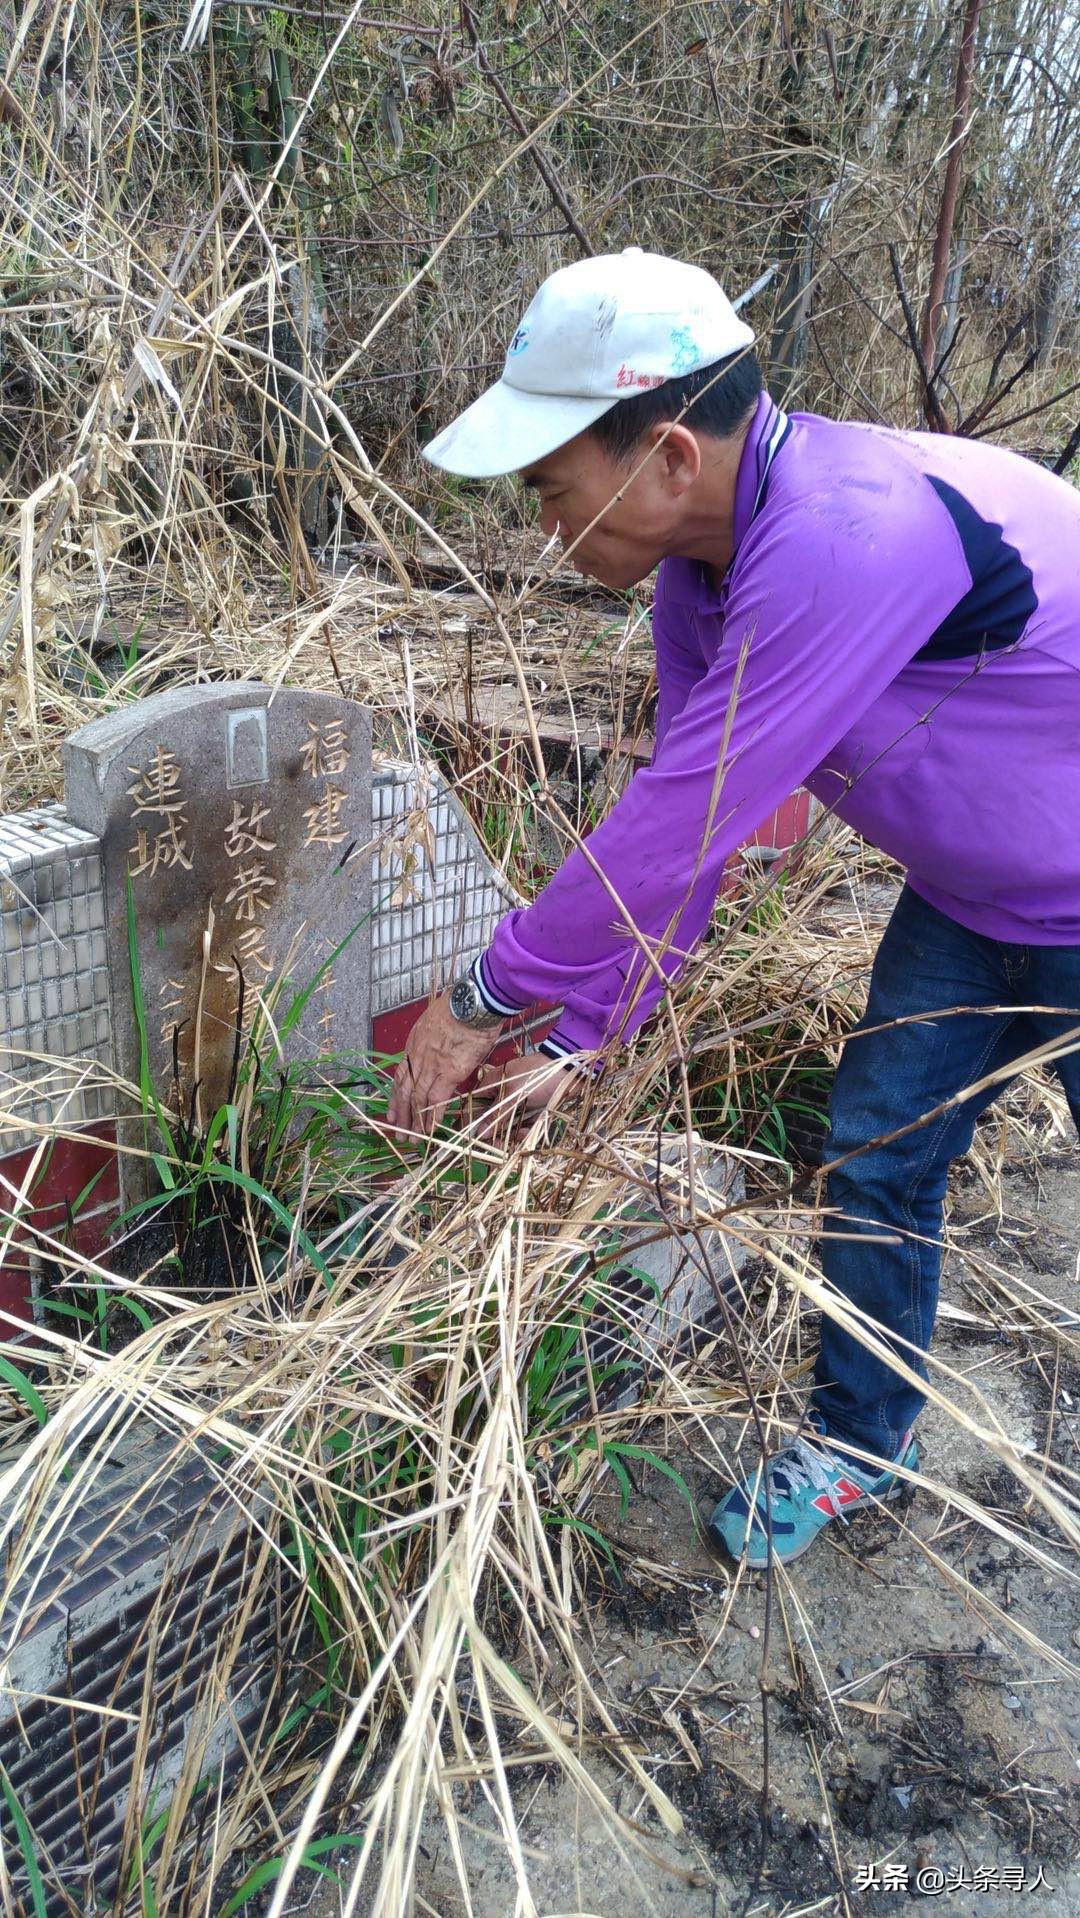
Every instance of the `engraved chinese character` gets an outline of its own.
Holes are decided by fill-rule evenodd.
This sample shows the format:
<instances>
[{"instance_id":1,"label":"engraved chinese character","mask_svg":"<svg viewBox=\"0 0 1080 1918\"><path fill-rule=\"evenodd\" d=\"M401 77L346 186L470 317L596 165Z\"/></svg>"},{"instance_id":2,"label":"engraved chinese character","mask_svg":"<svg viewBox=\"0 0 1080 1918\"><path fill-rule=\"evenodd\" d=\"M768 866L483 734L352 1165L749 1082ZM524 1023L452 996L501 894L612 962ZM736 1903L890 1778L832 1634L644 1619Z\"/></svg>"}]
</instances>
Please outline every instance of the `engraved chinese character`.
<instances>
[{"instance_id":1,"label":"engraved chinese character","mask_svg":"<svg viewBox=\"0 0 1080 1918\"><path fill-rule=\"evenodd\" d=\"M179 792L180 780L180 767L174 755L159 744L149 766L145 768L129 767L129 771L135 776L133 784L126 789L135 802L132 813L133 818L144 812L160 815L181 810L184 802Z\"/></svg>"},{"instance_id":2,"label":"engraved chinese character","mask_svg":"<svg viewBox=\"0 0 1080 1918\"><path fill-rule=\"evenodd\" d=\"M228 857L234 859L250 855L256 852L268 852L274 850L277 841L261 836L263 823L269 815L270 809L268 805L261 806L255 801L248 810L234 800L232 818L225 829L225 850Z\"/></svg>"},{"instance_id":3,"label":"engraved chinese character","mask_svg":"<svg viewBox=\"0 0 1080 1918\"><path fill-rule=\"evenodd\" d=\"M324 1044L329 1044L334 1022L334 1007L329 997L334 984L334 969L331 965L319 981L317 992L322 1002L322 1008L319 1019L319 1024L322 1031Z\"/></svg>"},{"instance_id":4,"label":"engraved chinese character","mask_svg":"<svg viewBox=\"0 0 1080 1918\"><path fill-rule=\"evenodd\" d=\"M313 778L344 773L350 758L345 724L339 720L332 720L321 726L310 720L307 725L308 740L303 749L303 767L308 776Z\"/></svg>"},{"instance_id":5,"label":"engraved chinese character","mask_svg":"<svg viewBox=\"0 0 1080 1918\"><path fill-rule=\"evenodd\" d=\"M305 846L321 845L331 847L340 843L345 839L346 833L341 821L342 809L348 793L343 789L328 785L319 800L304 810L306 829Z\"/></svg>"},{"instance_id":6,"label":"engraved chinese character","mask_svg":"<svg viewBox=\"0 0 1080 1918\"><path fill-rule=\"evenodd\" d=\"M132 821L145 816L157 819L161 823L152 838L148 827L137 827L134 845L129 849L130 873L135 877L178 866L191 871L192 863L185 834L187 823L180 786L181 769L174 755L159 744L149 766L142 769L130 767L135 780L126 790L133 801Z\"/></svg>"},{"instance_id":7,"label":"engraved chinese character","mask_svg":"<svg viewBox=\"0 0 1080 1918\"><path fill-rule=\"evenodd\" d=\"M272 972L272 959L267 955L266 942L266 929L264 925L255 924L245 929L239 936L236 946L236 955L240 962L242 970L247 974L250 965L257 967L265 974Z\"/></svg>"},{"instance_id":8,"label":"engraved chinese character","mask_svg":"<svg viewBox=\"0 0 1080 1918\"><path fill-rule=\"evenodd\" d=\"M262 862L258 861L249 866L242 866L237 871L235 883L226 895L225 902L229 906L235 902L234 917L239 920L253 922L269 906L271 890L278 884L276 878L268 872Z\"/></svg>"},{"instance_id":9,"label":"engraved chinese character","mask_svg":"<svg viewBox=\"0 0 1080 1918\"><path fill-rule=\"evenodd\" d=\"M180 865L185 870L192 870L192 860L188 854L186 842L179 836L179 828L185 823L182 816L177 820L173 820L151 839L145 828L137 828L135 844L129 848L129 872L132 878L147 875L153 877L160 868L167 869Z\"/></svg>"},{"instance_id":10,"label":"engraved chinese character","mask_svg":"<svg viewBox=\"0 0 1080 1918\"><path fill-rule=\"evenodd\" d=\"M182 1011L184 1006L183 982L168 977L159 987L159 999L163 1002L159 1008L161 1016L160 1036L163 1044L169 1046L179 1021L174 1017L169 1016Z\"/></svg>"}]
</instances>

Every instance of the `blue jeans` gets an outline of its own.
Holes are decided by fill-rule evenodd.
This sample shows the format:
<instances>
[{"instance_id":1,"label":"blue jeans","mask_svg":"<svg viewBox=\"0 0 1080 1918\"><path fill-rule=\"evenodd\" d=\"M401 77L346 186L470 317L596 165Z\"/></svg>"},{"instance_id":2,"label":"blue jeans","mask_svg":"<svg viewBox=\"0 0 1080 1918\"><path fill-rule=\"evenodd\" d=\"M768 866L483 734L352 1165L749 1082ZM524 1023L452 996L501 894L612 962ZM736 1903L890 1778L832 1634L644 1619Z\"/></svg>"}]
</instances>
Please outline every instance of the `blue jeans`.
<instances>
[{"instance_id":1,"label":"blue jeans","mask_svg":"<svg viewBox=\"0 0 1080 1918\"><path fill-rule=\"evenodd\" d=\"M1006 1080L897 1137L892 1137L989 1073L1000 1070L1040 1043L1057 1040L1080 1024L1080 947L1029 946L1002 942L968 931L905 887L885 933L874 964L866 1015L847 1041L832 1096L827 1154L829 1161L856 1154L828 1176L827 1202L840 1215L827 1220L821 1247L824 1273L829 1284L902 1342L893 1347L922 1378L938 1303L943 1202L950 1162L969 1148L978 1115L1002 1089ZM830 1437L853 1442L891 1460L926 1399L824 1314L812 1401ZM1054 1064L1080 1128L1080 1039ZM1061 1011L1018 1013L1017 1006L1041 1006ZM931 1015L954 1006L965 1010L937 1020Z\"/></svg>"}]
</instances>

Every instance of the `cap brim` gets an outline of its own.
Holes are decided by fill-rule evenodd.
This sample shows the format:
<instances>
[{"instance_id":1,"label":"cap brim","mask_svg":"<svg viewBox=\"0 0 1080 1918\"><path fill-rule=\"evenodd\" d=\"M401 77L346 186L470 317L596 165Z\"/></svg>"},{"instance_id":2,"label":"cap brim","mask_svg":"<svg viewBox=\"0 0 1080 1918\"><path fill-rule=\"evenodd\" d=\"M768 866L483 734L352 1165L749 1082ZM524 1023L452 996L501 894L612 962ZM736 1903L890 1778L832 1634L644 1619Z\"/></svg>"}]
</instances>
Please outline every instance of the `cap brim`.
<instances>
[{"instance_id":1,"label":"cap brim","mask_svg":"<svg viewBox=\"0 0 1080 1918\"><path fill-rule=\"evenodd\" d=\"M612 398L548 396L524 392L500 380L485 392L423 449L424 458L446 471L467 478L489 478L518 471L545 457L587 428L618 402Z\"/></svg>"}]
</instances>

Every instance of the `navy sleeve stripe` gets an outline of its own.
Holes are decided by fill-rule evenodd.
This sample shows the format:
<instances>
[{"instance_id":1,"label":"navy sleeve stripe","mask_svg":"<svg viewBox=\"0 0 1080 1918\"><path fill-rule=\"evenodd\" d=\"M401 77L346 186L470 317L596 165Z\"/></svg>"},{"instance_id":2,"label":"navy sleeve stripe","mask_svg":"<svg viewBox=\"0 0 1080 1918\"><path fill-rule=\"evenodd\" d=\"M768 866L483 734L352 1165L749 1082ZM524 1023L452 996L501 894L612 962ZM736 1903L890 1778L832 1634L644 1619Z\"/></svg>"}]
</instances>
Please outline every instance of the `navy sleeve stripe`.
<instances>
[{"instance_id":1,"label":"navy sleeve stripe","mask_svg":"<svg viewBox=\"0 0 1080 1918\"><path fill-rule=\"evenodd\" d=\"M928 473L929 483L952 519L972 582L969 591L959 600L916 655L916 659L960 659L1007 648L1018 643L1038 605L1032 573L1016 548L1003 538L1003 527L983 519L966 497L946 482Z\"/></svg>"},{"instance_id":2,"label":"navy sleeve stripe","mask_svg":"<svg viewBox=\"0 0 1080 1918\"><path fill-rule=\"evenodd\" d=\"M537 1045L537 1051L563 1064L582 1063L580 1049L563 1038L556 1029ZM590 1069L595 1072L599 1071L601 1061L595 1061Z\"/></svg>"}]
</instances>

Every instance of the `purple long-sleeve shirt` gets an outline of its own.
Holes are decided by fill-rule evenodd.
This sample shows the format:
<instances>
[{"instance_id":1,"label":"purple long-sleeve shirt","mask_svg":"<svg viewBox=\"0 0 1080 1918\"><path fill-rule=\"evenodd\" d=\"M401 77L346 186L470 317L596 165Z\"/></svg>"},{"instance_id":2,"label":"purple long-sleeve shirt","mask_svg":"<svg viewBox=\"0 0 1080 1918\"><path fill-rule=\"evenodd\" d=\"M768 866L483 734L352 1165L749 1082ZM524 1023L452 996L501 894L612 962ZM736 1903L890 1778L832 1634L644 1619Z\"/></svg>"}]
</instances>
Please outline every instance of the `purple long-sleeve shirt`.
<instances>
[{"instance_id":1,"label":"purple long-sleeve shirt","mask_svg":"<svg viewBox=\"0 0 1080 1918\"><path fill-rule=\"evenodd\" d=\"M763 394L741 458L736 484L733 557L718 590L699 563L671 557L659 568L653 618L659 692L655 753L598 829L571 855L532 904L503 918L475 972L488 1003L506 1013L540 1001L563 1006L546 1050L565 1055L632 1032L656 1006L665 984L706 929L729 855L800 783L905 867L913 889L964 926L997 939L1032 944L1080 944L1080 493L1031 462L980 442L784 414Z\"/></svg>"}]
</instances>

